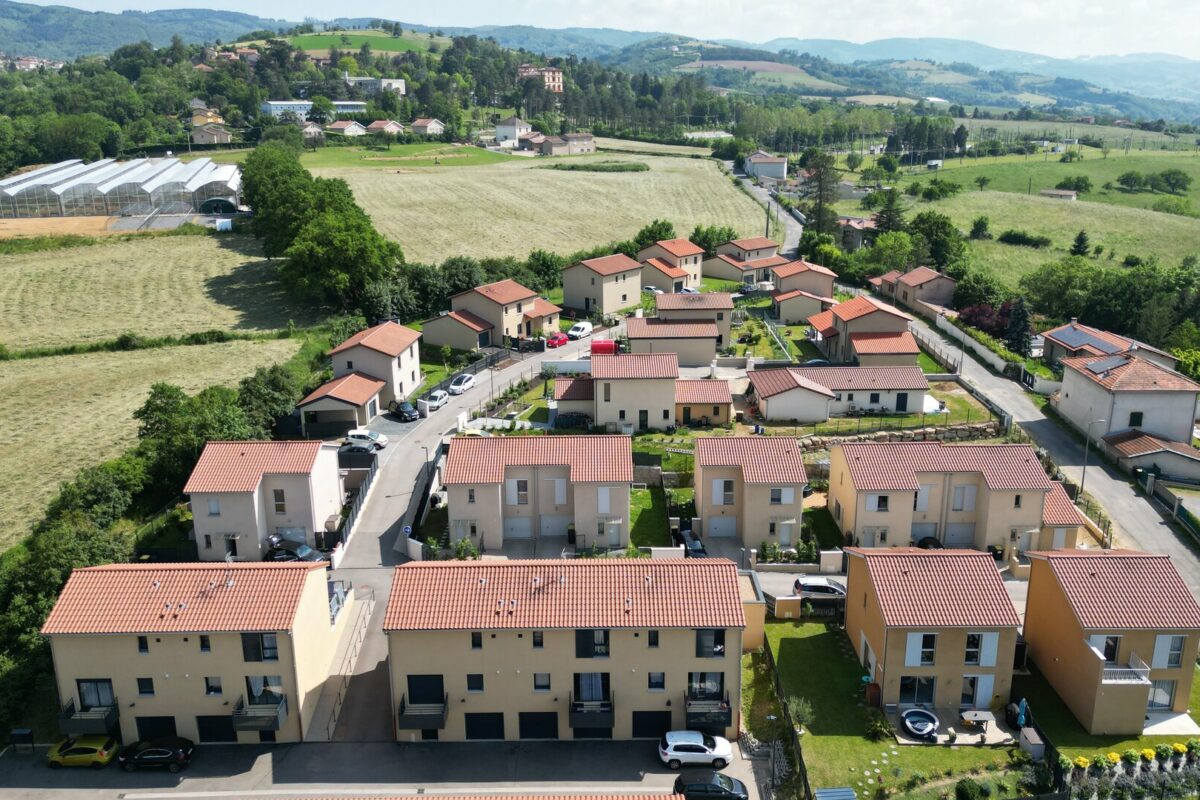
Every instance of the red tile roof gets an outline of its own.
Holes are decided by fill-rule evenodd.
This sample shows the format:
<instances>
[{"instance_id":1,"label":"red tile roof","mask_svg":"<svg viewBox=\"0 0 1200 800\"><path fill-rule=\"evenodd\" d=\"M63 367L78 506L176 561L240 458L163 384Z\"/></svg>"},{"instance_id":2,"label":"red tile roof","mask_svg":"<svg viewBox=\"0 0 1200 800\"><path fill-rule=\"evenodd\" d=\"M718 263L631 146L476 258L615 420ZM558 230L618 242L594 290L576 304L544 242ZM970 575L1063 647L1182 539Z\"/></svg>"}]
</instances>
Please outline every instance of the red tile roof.
<instances>
[{"instance_id":1,"label":"red tile roof","mask_svg":"<svg viewBox=\"0 0 1200 800\"><path fill-rule=\"evenodd\" d=\"M524 310L524 319L537 319L561 313L561 308L553 304L541 297L535 297L531 303Z\"/></svg>"},{"instance_id":2,"label":"red tile roof","mask_svg":"<svg viewBox=\"0 0 1200 800\"><path fill-rule=\"evenodd\" d=\"M1046 526L1053 527L1069 527L1082 526L1086 523L1082 514L1075 506L1065 491L1061 482L1055 481L1046 496L1043 507L1042 523Z\"/></svg>"},{"instance_id":3,"label":"red tile roof","mask_svg":"<svg viewBox=\"0 0 1200 800\"><path fill-rule=\"evenodd\" d=\"M476 287L460 294L455 297L472 292L476 293L491 301L500 305L508 305L532 297L536 297L536 292L522 285L511 279L505 279Z\"/></svg>"},{"instance_id":4,"label":"red tile roof","mask_svg":"<svg viewBox=\"0 0 1200 800\"><path fill-rule=\"evenodd\" d=\"M616 355L596 354L592 356L592 377L601 380L679 378L678 356L674 353L656 353L654 354L620 354Z\"/></svg>"},{"instance_id":5,"label":"red tile roof","mask_svg":"<svg viewBox=\"0 0 1200 800\"><path fill-rule=\"evenodd\" d=\"M385 130L393 126L403 128L403 127L400 123L389 120L375 120L365 127L370 131L376 131Z\"/></svg>"},{"instance_id":6,"label":"red tile roof","mask_svg":"<svg viewBox=\"0 0 1200 800\"><path fill-rule=\"evenodd\" d=\"M864 559L868 576L877 596L885 627L1018 627L1020 621L990 553L972 550L925 550L908 547L893 548L846 548L850 556ZM857 587L848 585L850 595L858 596Z\"/></svg>"},{"instance_id":7,"label":"red tile roof","mask_svg":"<svg viewBox=\"0 0 1200 800\"><path fill-rule=\"evenodd\" d=\"M961 472L982 474L989 489L998 490L1050 490L1051 483L1033 449L1028 444L946 444L939 442L895 442L891 443L847 443L839 445L847 462L853 484L859 491L917 491L919 487L916 473Z\"/></svg>"},{"instance_id":8,"label":"red tile roof","mask_svg":"<svg viewBox=\"0 0 1200 800\"><path fill-rule=\"evenodd\" d=\"M732 404L732 397L728 382L724 380L704 379L683 379L675 381L675 403L680 404L702 404L709 405Z\"/></svg>"},{"instance_id":9,"label":"red tile roof","mask_svg":"<svg viewBox=\"0 0 1200 800\"><path fill-rule=\"evenodd\" d=\"M633 317L626 321L628 339L658 339L662 338L679 339L706 338L715 339L720 335L716 324L713 320L695 319L675 319L639 318Z\"/></svg>"},{"instance_id":10,"label":"red tile roof","mask_svg":"<svg viewBox=\"0 0 1200 800\"><path fill-rule=\"evenodd\" d=\"M790 368L797 375L837 392L841 391L904 390L928 390L928 382L920 368L913 366L904 367L808 367Z\"/></svg>"},{"instance_id":11,"label":"red tile roof","mask_svg":"<svg viewBox=\"0 0 1200 800\"><path fill-rule=\"evenodd\" d=\"M705 436L695 438L695 463L697 467L718 467L741 466L743 479L745 483L798 484L807 483L802 450L794 438L783 436Z\"/></svg>"},{"instance_id":12,"label":"red tile roof","mask_svg":"<svg viewBox=\"0 0 1200 800\"><path fill-rule=\"evenodd\" d=\"M700 255L705 252L703 248L693 243L689 239L683 238L676 238L668 240L661 240L655 243L664 250L676 257L685 257L695 255Z\"/></svg>"},{"instance_id":13,"label":"red tile roof","mask_svg":"<svg viewBox=\"0 0 1200 800\"><path fill-rule=\"evenodd\" d=\"M872 229L877 228L874 219L869 218L839 217L838 222L839 225L846 226L861 230Z\"/></svg>"},{"instance_id":14,"label":"red tile roof","mask_svg":"<svg viewBox=\"0 0 1200 800\"><path fill-rule=\"evenodd\" d=\"M911 316L893 307L875 300L865 295L858 295L850 300L840 303L832 308L832 313L841 320L848 322L875 312L879 311L908 320L913 320Z\"/></svg>"},{"instance_id":15,"label":"red tile roof","mask_svg":"<svg viewBox=\"0 0 1200 800\"><path fill-rule=\"evenodd\" d=\"M283 474L306 475L311 473L321 447L321 441L210 441L206 445L183 490L185 494L212 492L255 492L264 474Z\"/></svg>"},{"instance_id":16,"label":"red tile roof","mask_svg":"<svg viewBox=\"0 0 1200 800\"><path fill-rule=\"evenodd\" d=\"M824 297L805 291L796 289L782 292L778 291L772 294L772 301L776 303L783 302L798 297L805 297L820 301L824 304L832 305L836 303L836 299L829 297Z\"/></svg>"},{"instance_id":17,"label":"red tile roof","mask_svg":"<svg viewBox=\"0 0 1200 800\"><path fill-rule=\"evenodd\" d=\"M785 368L776 369L756 369L747 372L747 376L754 390L756 396L766 398L798 388L832 398L835 393L826 387L799 375L793 370Z\"/></svg>"},{"instance_id":18,"label":"red tile roof","mask_svg":"<svg viewBox=\"0 0 1200 800\"><path fill-rule=\"evenodd\" d=\"M919 348L913 335L907 331L897 333L853 333L850 337L853 350L859 354L919 354Z\"/></svg>"},{"instance_id":19,"label":"red tile roof","mask_svg":"<svg viewBox=\"0 0 1200 800\"><path fill-rule=\"evenodd\" d=\"M697 294L683 293L664 294L655 296L656 309L661 310L677 311L682 310L731 310L734 306L731 293L717 292L706 292Z\"/></svg>"},{"instance_id":20,"label":"red tile roof","mask_svg":"<svg viewBox=\"0 0 1200 800\"><path fill-rule=\"evenodd\" d=\"M772 268L772 273L779 279L806 272L812 272L835 278L837 277L837 273L821 265L811 263L801 259L776 267Z\"/></svg>"},{"instance_id":21,"label":"red tile roof","mask_svg":"<svg viewBox=\"0 0 1200 800\"><path fill-rule=\"evenodd\" d=\"M564 377L555 378L554 397L555 401L594 401L594 383L591 378L583 377L576 378Z\"/></svg>"},{"instance_id":22,"label":"red tile roof","mask_svg":"<svg viewBox=\"0 0 1200 800\"><path fill-rule=\"evenodd\" d=\"M330 398L356 407L364 405L386 386L386 382L357 372L353 372L328 382L317 388L297 404L299 408L325 398Z\"/></svg>"},{"instance_id":23,"label":"red tile roof","mask_svg":"<svg viewBox=\"0 0 1200 800\"><path fill-rule=\"evenodd\" d=\"M603 276L609 276L621 273L640 269L641 265L636 261L621 253L607 256L583 260L572 266L582 265L592 271Z\"/></svg>"},{"instance_id":24,"label":"red tile roof","mask_svg":"<svg viewBox=\"0 0 1200 800\"><path fill-rule=\"evenodd\" d=\"M772 239L764 237L752 237L732 240L729 243L734 245L743 250L747 251L770 248L773 247L778 248L778 243Z\"/></svg>"},{"instance_id":25,"label":"red tile roof","mask_svg":"<svg viewBox=\"0 0 1200 800\"><path fill-rule=\"evenodd\" d=\"M504 794L502 800L684 800L683 795L659 794L647 794L633 795L627 794L598 794L536 795ZM351 795L339 794L335 795L325 794L318 795L306 794L305 795L287 796L273 795L273 800L397 800L397 795L355 794ZM499 800L497 795L439 795L437 800Z\"/></svg>"},{"instance_id":26,"label":"red tile roof","mask_svg":"<svg viewBox=\"0 0 1200 800\"><path fill-rule=\"evenodd\" d=\"M1169 556L1125 550L1063 550L1059 551L1026 553L1032 558L1044 560L1048 564L1080 626L1088 630L1102 629L1116 631L1123 629L1200 629L1200 607L1172 563ZM1037 613L1039 609L1029 608L1026 613Z\"/></svg>"},{"instance_id":27,"label":"red tile roof","mask_svg":"<svg viewBox=\"0 0 1200 800\"><path fill-rule=\"evenodd\" d=\"M731 560L715 559L612 559L440 562L411 563L396 568L383 626L384 631L425 630L644 628L743 628L745 623L736 566Z\"/></svg>"},{"instance_id":28,"label":"red tile roof","mask_svg":"<svg viewBox=\"0 0 1200 800\"><path fill-rule=\"evenodd\" d=\"M494 328L492 324L470 311L465 309L455 311L453 310L427 321L422 324L427 324L443 317L447 317L477 332L480 332Z\"/></svg>"},{"instance_id":29,"label":"red tile roof","mask_svg":"<svg viewBox=\"0 0 1200 800\"><path fill-rule=\"evenodd\" d=\"M896 270L892 270L879 277L884 282L896 283L903 274Z\"/></svg>"},{"instance_id":30,"label":"red tile roof","mask_svg":"<svg viewBox=\"0 0 1200 800\"><path fill-rule=\"evenodd\" d=\"M779 255L768 256L763 258L741 261L728 254L719 254L715 257L738 269L744 271L768 268L788 263L788 259L786 257Z\"/></svg>"},{"instance_id":31,"label":"red tile roof","mask_svg":"<svg viewBox=\"0 0 1200 800\"><path fill-rule=\"evenodd\" d=\"M1131 355L1119 356L1104 355L1062 359L1060 364L1113 392L1120 391L1140 392L1145 391L1171 391L1200 392L1200 386L1182 375L1152 362ZM1096 372L1101 366L1105 367L1104 371Z\"/></svg>"},{"instance_id":32,"label":"red tile roof","mask_svg":"<svg viewBox=\"0 0 1200 800\"><path fill-rule=\"evenodd\" d=\"M42 629L43 634L128 634L291 631L308 576L315 570L325 571L325 563L234 563L120 564L74 569Z\"/></svg>"},{"instance_id":33,"label":"red tile roof","mask_svg":"<svg viewBox=\"0 0 1200 800\"><path fill-rule=\"evenodd\" d=\"M446 462L444 484L499 483L503 481L505 466L569 466L571 482L630 482L633 478L631 440L629 436L613 435L548 435L542 436L492 437L455 437L451 440Z\"/></svg>"},{"instance_id":34,"label":"red tile roof","mask_svg":"<svg viewBox=\"0 0 1200 800\"><path fill-rule=\"evenodd\" d=\"M1103 437L1106 444L1121 457L1130 458L1162 452L1173 452L1193 460L1200 460L1200 450L1183 443L1165 440L1143 432L1138 429L1131 429Z\"/></svg>"},{"instance_id":35,"label":"red tile roof","mask_svg":"<svg viewBox=\"0 0 1200 800\"><path fill-rule=\"evenodd\" d=\"M832 309L808 317L808 323L826 338L838 335L833 321L834 317Z\"/></svg>"},{"instance_id":36,"label":"red tile roof","mask_svg":"<svg viewBox=\"0 0 1200 800\"><path fill-rule=\"evenodd\" d=\"M938 278L945 278L948 280L954 280L928 267L922 266L904 274L899 277L898 282L907 286L914 287L918 286Z\"/></svg>"},{"instance_id":37,"label":"red tile roof","mask_svg":"<svg viewBox=\"0 0 1200 800\"><path fill-rule=\"evenodd\" d=\"M435 122L438 122L438 120L431 118L417 118L411 123L413 127L420 126L427 126Z\"/></svg>"},{"instance_id":38,"label":"red tile roof","mask_svg":"<svg viewBox=\"0 0 1200 800\"><path fill-rule=\"evenodd\" d=\"M398 356L421 337L421 333L398 323L389 321L366 329L353 335L331 350L328 355L334 355L360 345L392 357Z\"/></svg>"},{"instance_id":39,"label":"red tile roof","mask_svg":"<svg viewBox=\"0 0 1200 800\"><path fill-rule=\"evenodd\" d=\"M642 263L655 269L669 277L674 278L686 278L689 274L686 270L676 267L657 257L653 257L646 260Z\"/></svg>"}]
</instances>

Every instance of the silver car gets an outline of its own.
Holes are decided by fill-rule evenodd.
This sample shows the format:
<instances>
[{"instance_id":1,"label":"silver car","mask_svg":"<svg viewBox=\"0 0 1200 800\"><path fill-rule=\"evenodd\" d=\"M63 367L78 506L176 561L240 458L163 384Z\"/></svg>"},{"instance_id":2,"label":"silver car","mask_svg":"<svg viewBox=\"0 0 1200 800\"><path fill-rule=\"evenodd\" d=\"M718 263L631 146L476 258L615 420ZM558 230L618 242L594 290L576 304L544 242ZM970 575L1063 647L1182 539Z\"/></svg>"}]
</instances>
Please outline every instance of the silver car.
<instances>
[{"instance_id":1,"label":"silver car","mask_svg":"<svg viewBox=\"0 0 1200 800\"><path fill-rule=\"evenodd\" d=\"M809 599L828 599L845 598L846 590L842 585L823 577L811 576L796 579L793 586L793 595Z\"/></svg>"}]
</instances>

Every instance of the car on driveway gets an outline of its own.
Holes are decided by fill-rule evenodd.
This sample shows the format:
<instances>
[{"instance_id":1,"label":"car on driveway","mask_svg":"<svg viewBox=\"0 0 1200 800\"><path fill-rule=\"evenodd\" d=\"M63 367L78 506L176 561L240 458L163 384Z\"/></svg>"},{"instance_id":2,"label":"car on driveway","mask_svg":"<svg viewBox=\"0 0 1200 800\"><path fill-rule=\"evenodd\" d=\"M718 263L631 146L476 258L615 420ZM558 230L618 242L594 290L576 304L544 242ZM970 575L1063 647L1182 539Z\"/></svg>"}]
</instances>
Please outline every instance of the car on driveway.
<instances>
[{"instance_id":1,"label":"car on driveway","mask_svg":"<svg viewBox=\"0 0 1200 800\"><path fill-rule=\"evenodd\" d=\"M690 771L679 776L674 783L674 794L681 795L688 800L748 800L748 791L746 785L739 780L714 771Z\"/></svg>"},{"instance_id":2,"label":"car on driveway","mask_svg":"<svg viewBox=\"0 0 1200 800\"><path fill-rule=\"evenodd\" d=\"M172 773L177 773L189 765L195 746L190 740L180 737L166 737L158 739L138 741L121 748L117 757L118 765L128 773L142 769L166 769Z\"/></svg>"},{"instance_id":3,"label":"car on driveway","mask_svg":"<svg viewBox=\"0 0 1200 800\"><path fill-rule=\"evenodd\" d=\"M474 374L463 373L454 377L448 388L449 394L454 395L459 395L464 393L475 386L476 380Z\"/></svg>"},{"instance_id":4,"label":"car on driveway","mask_svg":"<svg viewBox=\"0 0 1200 800\"><path fill-rule=\"evenodd\" d=\"M346 441L352 443L360 443L373 445L376 449L382 449L387 446L389 439L384 435L373 430L359 428L351 430L345 434Z\"/></svg>"},{"instance_id":5,"label":"car on driveway","mask_svg":"<svg viewBox=\"0 0 1200 800\"><path fill-rule=\"evenodd\" d=\"M108 765L116 757L118 748L115 738L105 735L83 735L76 737L69 737L52 746L46 756L47 765L52 768L58 768L66 766L84 766L99 769Z\"/></svg>"},{"instance_id":6,"label":"car on driveway","mask_svg":"<svg viewBox=\"0 0 1200 800\"><path fill-rule=\"evenodd\" d=\"M642 292L648 294L653 294L655 295L664 294L663 290L657 287L649 286L642 287Z\"/></svg>"},{"instance_id":7,"label":"car on driveway","mask_svg":"<svg viewBox=\"0 0 1200 800\"><path fill-rule=\"evenodd\" d=\"M372 444L357 442L347 442L339 447L338 454L370 454L374 456L378 451Z\"/></svg>"},{"instance_id":8,"label":"car on driveway","mask_svg":"<svg viewBox=\"0 0 1200 800\"><path fill-rule=\"evenodd\" d=\"M426 399L428 406L430 412L437 410L446 405L449 401L449 394L444 390L439 389L430 393Z\"/></svg>"},{"instance_id":9,"label":"car on driveway","mask_svg":"<svg viewBox=\"0 0 1200 800\"><path fill-rule=\"evenodd\" d=\"M701 539L691 529L679 531L679 544L683 545L685 549L685 557L699 558L703 558L707 557L707 551Z\"/></svg>"},{"instance_id":10,"label":"car on driveway","mask_svg":"<svg viewBox=\"0 0 1200 800\"><path fill-rule=\"evenodd\" d=\"M564 332L558 331L546 338L546 347L551 349L561 347L569 342L569 338Z\"/></svg>"},{"instance_id":11,"label":"car on driveway","mask_svg":"<svg viewBox=\"0 0 1200 800\"><path fill-rule=\"evenodd\" d=\"M667 732L659 741L659 756L662 762L672 769L678 769L683 765L710 765L716 769L724 768L732 759L732 746L728 740L699 732L683 730Z\"/></svg>"},{"instance_id":12,"label":"car on driveway","mask_svg":"<svg viewBox=\"0 0 1200 800\"><path fill-rule=\"evenodd\" d=\"M288 540L277 534L273 534L267 538L268 549L263 561L286 562L330 562L329 556L314 549L305 543Z\"/></svg>"},{"instance_id":13,"label":"car on driveway","mask_svg":"<svg viewBox=\"0 0 1200 800\"><path fill-rule=\"evenodd\" d=\"M829 600L846 597L846 591L843 586L826 578L815 576L809 576L796 579L793 585L793 592L795 596L811 599L825 599Z\"/></svg>"},{"instance_id":14,"label":"car on driveway","mask_svg":"<svg viewBox=\"0 0 1200 800\"><path fill-rule=\"evenodd\" d=\"M414 405L411 402L394 400L389 403L389 411L396 416L403 422L410 422L420 420L420 414Z\"/></svg>"},{"instance_id":15,"label":"car on driveway","mask_svg":"<svg viewBox=\"0 0 1200 800\"><path fill-rule=\"evenodd\" d=\"M575 340L587 337L593 332L593 326L591 322L587 321L579 321L574 324L567 332L568 339Z\"/></svg>"}]
</instances>

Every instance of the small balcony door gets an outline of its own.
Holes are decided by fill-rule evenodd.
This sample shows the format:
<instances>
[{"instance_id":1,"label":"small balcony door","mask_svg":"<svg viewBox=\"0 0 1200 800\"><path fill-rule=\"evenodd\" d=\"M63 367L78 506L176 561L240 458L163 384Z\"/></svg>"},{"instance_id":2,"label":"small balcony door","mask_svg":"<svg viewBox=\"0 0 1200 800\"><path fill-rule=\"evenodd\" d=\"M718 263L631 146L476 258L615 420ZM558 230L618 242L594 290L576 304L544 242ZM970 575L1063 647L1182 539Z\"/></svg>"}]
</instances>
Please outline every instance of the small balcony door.
<instances>
[{"instance_id":1,"label":"small balcony door","mask_svg":"<svg viewBox=\"0 0 1200 800\"><path fill-rule=\"evenodd\" d=\"M77 687L79 695L81 711L88 711L94 708L100 708L111 707L114 703L114 696L111 679L86 679L77 681Z\"/></svg>"},{"instance_id":2,"label":"small balcony door","mask_svg":"<svg viewBox=\"0 0 1200 800\"><path fill-rule=\"evenodd\" d=\"M1173 710L1176 687L1176 680L1153 680L1147 710L1151 712L1161 712Z\"/></svg>"}]
</instances>

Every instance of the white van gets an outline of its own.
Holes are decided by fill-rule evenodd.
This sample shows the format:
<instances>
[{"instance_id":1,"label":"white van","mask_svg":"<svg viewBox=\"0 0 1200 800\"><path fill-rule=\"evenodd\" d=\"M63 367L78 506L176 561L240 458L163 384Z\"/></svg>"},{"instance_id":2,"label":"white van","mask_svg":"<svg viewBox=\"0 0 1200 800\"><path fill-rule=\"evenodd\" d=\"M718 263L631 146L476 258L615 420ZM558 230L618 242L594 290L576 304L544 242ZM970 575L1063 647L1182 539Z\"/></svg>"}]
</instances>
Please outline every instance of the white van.
<instances>
[{"instance_id":1,"label":"white van","mask_svg":"<svg viewBox=\"0 0 1200 800\"><path fill-rule=\"evenodd\" d=\"M587 321L578 321L567 332L568 338L574 340L580 339L589 336L593 330L593 326L591 322Z\"/></svg>"}]
</instances>

